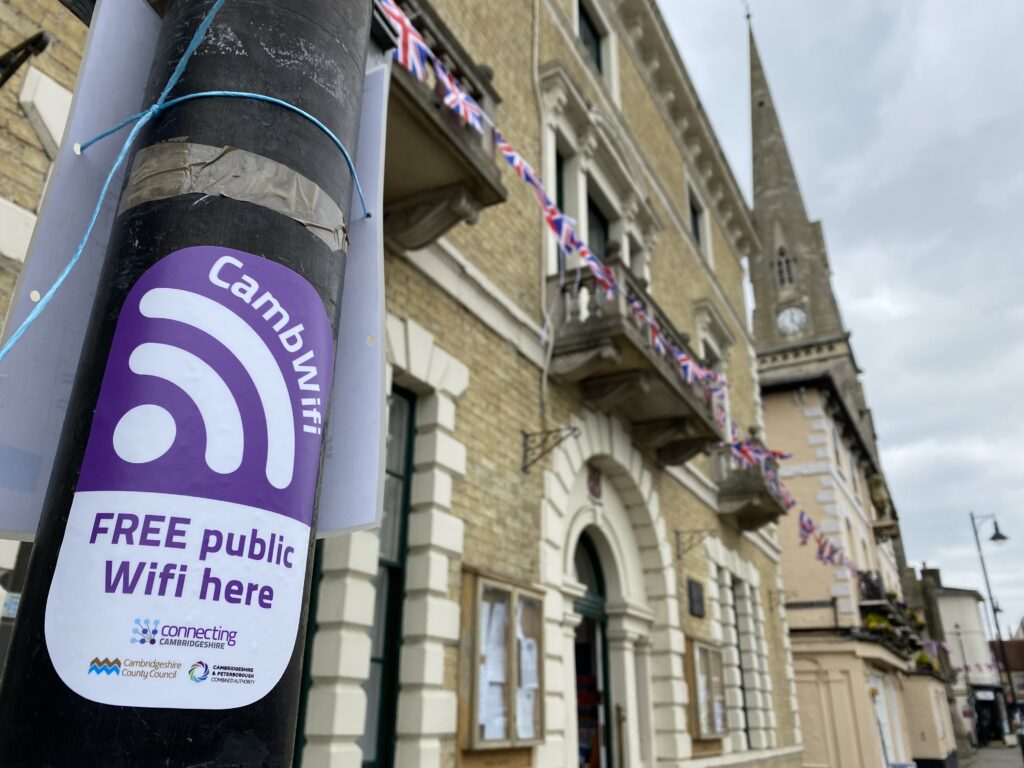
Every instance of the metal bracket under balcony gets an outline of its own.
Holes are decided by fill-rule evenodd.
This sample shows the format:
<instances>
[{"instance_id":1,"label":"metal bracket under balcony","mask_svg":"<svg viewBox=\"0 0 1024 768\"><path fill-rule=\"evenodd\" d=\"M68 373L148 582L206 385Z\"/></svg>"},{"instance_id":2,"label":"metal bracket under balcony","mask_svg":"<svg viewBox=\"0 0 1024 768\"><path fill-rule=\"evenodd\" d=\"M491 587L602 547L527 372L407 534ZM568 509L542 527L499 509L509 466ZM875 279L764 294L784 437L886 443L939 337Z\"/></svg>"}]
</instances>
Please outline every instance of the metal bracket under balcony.
<instances>
[{"instance_id":1,"label":"metal bracket under balcony","mask_svg":"<svg viewBox=\"0 0 1024 768\"><path fill-rule=\"evenodd\" d=\"M643 285L620 261L612 260L607 265L615 274L620 288L610 300L600 289L595 290L594 279L588 269L578 276L571 269L561 282L557 276L549 277L549 295L557 300L553 315L557 327L549 374L558 382L579 385L583 399L601 411L615 414L628 423L638 446L657 458L662 464L679 465L723 439L715 420L710 395L700 382L687 383L680 375L675 361L653 349L647 327L638 322L626 303L627 294L638 300L647 316L656 319L665 342L696 359L685 334L679 333L644 289Z\"/></svg>"},{"instance_id":2,"label":"metal bracket under balcony","mask_svg":"<svg viewBox=\"0 0 1024 768\"><path fill-rule=\"evenodd\" d=\"M394 65L388 107L384 192L385 232L388 238L404 249L413 250L431 244L459 222L475 223L481 209L504 201L508 195L501 182L491 130L478 133L443 106L441 94L400 67ZM475 63L426 0L401 0L400 4L433 50L485 111L492 114L500 99L493 87L489 70Z\"/></svg>"}]
</instances>

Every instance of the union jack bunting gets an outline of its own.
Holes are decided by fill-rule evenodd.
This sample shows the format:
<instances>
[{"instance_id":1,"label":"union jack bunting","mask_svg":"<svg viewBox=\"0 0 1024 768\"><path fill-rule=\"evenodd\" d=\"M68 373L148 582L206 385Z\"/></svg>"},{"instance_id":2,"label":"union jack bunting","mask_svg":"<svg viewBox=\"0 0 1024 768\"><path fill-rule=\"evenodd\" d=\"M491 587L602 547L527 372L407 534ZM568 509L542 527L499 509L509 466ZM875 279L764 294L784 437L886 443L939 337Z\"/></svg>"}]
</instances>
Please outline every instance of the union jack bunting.
<instances>
[{"instance_id":1,"label":"union jack bunting","mask_svg":"<svg viewBox=\"0 0 1024 768\"><path fill-rule=\"evenodd\" d=\"M735 441L730 443L730 452L734 459L744 468L752 467L756 463L753 458L748 452L744 443L740 441Z\"/></svg>"},{"instance_id":2,"label":"union jack bunting","mask_svg":"<svg viewBox=\"0 0 1024 768\"><path fill-rule=\"evenodd\" d=\"M676 350L675 354L676 360L682 375L687 383L693 383L700 380L699 372L700 366L685 352Z\"/></svg>"},{"instance_id":3,"label":"union jack bunting","mask_svg":"<svg viewBox=\"0 0 1024 768\"><path fill-rule=\"evenodd\" d=\"M755 463L762 465L773 457L773 452L767 449L759 443L749 438L744 441L744 447L746 452Z\"/></svg>"},{"instance_id":4,"label":"union jack bunting","mask_svg":"<svg viewBox=\"0 0 1024 768\"><path fill-rule=\"evenodd\" d=\"M435 58L432 52L406 15L396 4L393 0L378 0L378 6L387 18L398 35L397 46L393 53L393 57L402 67L410 72L421 82L425 82L427 74L427 63Z\"/></svg>"},{"instance_id":5,"label":"union jack bunting","mask_svg":"<svg viewBox=\"0 0 1024 768\"><path fill-rule=\"evenodd\" d=\"M659 323L652 317L648 318L649 334L652 346L656 354L663 356L666 352L666 348L662 336Z\"/></svg>"},{"instance_id":6,"label":"union jack bunting","mask_svg":"<svg viewBox=\"0 0 1024 768\"><path fill-rule=\"evenodd\" d=\"M815 536L816 548L817 546L816 557L817 559L824 564L826 562L825 558L827 553L828 541L823 535L818 534Z\"/></svg>"},{"instance_id":7,"label":"union jack bunting","mask_svg":"<svg viewBox=\"0 0 1024 768\"><path fill-rule=\"evenodd\" d=\"M495 130L494 133L496 146L507 162L514 170L518 177L532 186L543 203L544 192L542 182L532 167L525 160L507 141L499 131Z\"/></svg>"},{"instance_id":8,"label":"union jack bunting","mask_svg":"<svg viewBox=\"0 0 1024 768\"><path fill-rule=\"evenodd\" d=\"M801 546L805 546L809 538L814 532L816 528L814 521L803 511L801 511L799 517L799 528L800 542Z\"/></svg>"},{"instance_id":9,"label":"union jack bunting","mask_svg":"<svg viewBox=\"0 0 1024 768\"><path fill-rule=\"evenodd\" d=\"M713 416L717 425L724 431L726 428L728 417L728 413L720 401L716 400L713 409Z\"/></svg>"},{"instance_id":10,"label":"union jack bunting","mask_svg":"<svg viewBox=\"0 0 1024 768\"><path fill-rule=\"evenodd\" d=\"M626 293L626 301L636 320L641 323L645 323L647 318L642 302L634 295L630 293Z\"/></svg>"},{"instance_id":11,"label":"union jack bunting","mask_svg":"<svg viewBox=\"0 0 1024 768\"><path fill-rule=\"evenodd\" d=\"M578 254L584 263L590 270L599 286L605 291L606 296L610 301L614 296L615 290L617 283L614 273L601 262L589 249L585 244L581 244L578 248Z\"/></svg>"},{"instance_id":12,"label":"union jack bunting","mask_svg":"<svg viewBox=\"0 0 1024 768\"><path fill-rule=\"evenodd\" d=\"M575 221L561 211L548 197L543 200L545 220L558 239L559 247L566 253L572 253L581 241L575 235L574 229Z\"/></svg>"},{"instance_id":13,"label":"union jack bunting","mask_svg":"<svg viewBox=\"0 0 1024 768\"><path fill-rule=\"evenodd\" d=\"M778 483L781 499L786 509L788 510L797 505L797 503L786 486L780 482Z\"/></svg>"},{"instance_id":14,"label":"union jack bunting","mask_svg":"<svg viewBox=\"0 0 1024 768\"><path fill-rule=\"evenodd\" d=\"M483 113L481 109L452 74L439 62L435 60L434 65L436 75L445 92L443 103L450 109L466 124L471 126L479 132L483 133Z\"/></svg>"},{"instance_id":15,"label":"union jack bunting","mask_svg":"<svg viewBox=\"0 0 1024 768\"><path fill-rule=\"evenodd\" d=\"M790 452L772 449L770 452L773 458L780 460L784 460L791 459L794 455Z\"/></svg>"},{"instance_id":16,"label":"union jack bunting","mask_svg":"<svg viewBox=\"0 0 1024 768\"><path fill-rule=\"evenodd\" d=\"M832 542L830 540L826 554L826 562L829 564L837 564L839 561L839 557L841 552L841 548L837 546Z\"/></svg>"}]
</instances>

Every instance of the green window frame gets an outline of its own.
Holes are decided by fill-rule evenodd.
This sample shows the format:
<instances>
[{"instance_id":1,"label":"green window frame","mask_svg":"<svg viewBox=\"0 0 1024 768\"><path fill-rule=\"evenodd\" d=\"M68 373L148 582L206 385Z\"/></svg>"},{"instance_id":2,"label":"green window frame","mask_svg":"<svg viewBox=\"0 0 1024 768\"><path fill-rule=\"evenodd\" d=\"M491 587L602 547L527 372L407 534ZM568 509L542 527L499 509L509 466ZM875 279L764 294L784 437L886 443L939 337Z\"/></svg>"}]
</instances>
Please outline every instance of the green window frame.
<instances>
[{"instance_id":1,"label":"green window frame","mask_svg":"<svg viewBox=\"0 0 1024 768\"><path fill-rule=\"evenodd\" d=\"M607 258L607 247L610 236L610 227L608 218L597 204L592 199L588 199L587 213L588 221L588 248L604 262Z\"/></svg>"},{"instance_id":2,"label":"green window frame","mask_svg":"<svg viewBox=\"0 0 1024 768\"><path fill-rule=\"evenodd\" d=\"M364 733L358 743L363 751L363 768L393 768L394 760L399 682L399 663L402 640L402 627L410 492L415 431L415 395L405 390L395 387L390 398L386 455L384 512L380 532L381 545L378 572L374 580L376 599L374 626L371 630L370 676L364 685L367 695L367 718Z\"/></svg>"},{"instance_id":3,"label":"green window frame","mask_svg":"<svg viewBox=\"0 0 1024 768\"><path fill-rule=\"evenodd\" d=\"M415 394L396 387L389 398L385 474L384 508L379 531L381 546L377 575L374 580L376 601L371 640L370 678L363 684L367 694L366 722L363 735L358 742L364 756L363 768L393 768L399 686L399 664L402 636L402 622L407 546L409 503L415 430ZM312 679L311 662L313 641L318 628L316 617L322 571L323 541L316 546L303 666L303 678L294 761L295 768L300 768L303 748L306 742L304 727Z\"/></svg>"},{"instance_id":4,"label":"green window frame","mask_svg":"<svg viewBox=\"0 0 1024 768\"><path fill-rule=\"evenodd\" d=\"M603 73L602 54L601 50L603 37L598 26L584 3L580 2L578 7L579 21L579 37L598 72Z\"/></svg>"}]
</instances>

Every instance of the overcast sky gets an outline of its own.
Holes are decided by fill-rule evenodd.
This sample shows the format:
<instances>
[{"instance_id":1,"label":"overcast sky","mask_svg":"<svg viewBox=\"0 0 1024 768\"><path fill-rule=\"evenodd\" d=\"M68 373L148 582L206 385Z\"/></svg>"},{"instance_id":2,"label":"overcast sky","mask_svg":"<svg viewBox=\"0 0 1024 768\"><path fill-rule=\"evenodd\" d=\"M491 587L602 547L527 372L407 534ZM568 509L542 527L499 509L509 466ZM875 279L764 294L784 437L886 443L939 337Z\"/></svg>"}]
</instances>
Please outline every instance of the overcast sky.
<instances>
[{"instance_id":1,"label":"overcast sky","mask_svg":"<svg viewBox=\"0 0 1024 768\"><path fill-rule=\"evenodd\" d=\"M810 0L751 0L755 36L810 215L823 221L838 299L861 367L880 438L882 458L900 517L908 560L941 567L945 585L984 589L967 511L996 515L1009 542L983 545L1004 629L1024 617L1024 318L1021 231L1024 210L1024 5L1016 0L990 0L970 8L955 0L859 0L851 3ZM742 0L658 0L749 203L751 186L748 47Z\"/></svg>"}]
</instances>

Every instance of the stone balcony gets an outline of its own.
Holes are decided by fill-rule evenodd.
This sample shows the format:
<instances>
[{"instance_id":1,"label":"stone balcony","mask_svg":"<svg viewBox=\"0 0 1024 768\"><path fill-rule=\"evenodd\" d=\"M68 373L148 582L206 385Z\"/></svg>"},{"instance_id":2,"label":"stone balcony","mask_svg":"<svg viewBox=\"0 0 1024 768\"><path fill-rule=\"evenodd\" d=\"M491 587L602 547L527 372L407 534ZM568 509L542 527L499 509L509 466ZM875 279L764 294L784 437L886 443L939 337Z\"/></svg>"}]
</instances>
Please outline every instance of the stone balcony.
<instances>
[{"instance_id":1,"label":"stone balcony","mask_svg":"<svg viewBox=\"0 0 1024 768\"><path fill-rule=\"evenodd\" d=\"M894 593L887 591L879 573L863 571L858 576L859 607L864 630L891 649L901 655L907 656L922 647L919 631L923 628L918 626L913 613L906 604L900 601Z\"/></svg>"},{"instance_id":2,"label":"stone balcony","mask_svg":"<svg viewBox=\"0 0 1024 768\"><path fill-rule=\"evenodd\" d=\"M405 249L412 250L431 244L459 222L475 223L481 209L504 201L508 194L501 183L492 130L486 127L482 134L464 123L444 105L440 85L433 89L394 63L388 106L384 192L385 233L388 239ZM400 5L432 50L486 113L493 116L500 99L491 82L492 71L473 60L426 0L398 0Z\"/></svg>"},{"instance_id":3,"label":"stone balcony","mask_svg":"<svg viewBox=\"0 0 1024 768\"><path fill-rule=\"evenodd\" d=\"M718 499L718 510L722 517L732 519L741 530L750 531L778 521L779 517L787 512L779 486L777 462L772 458L763 464L755 462L748 466L740 463L731 453L729 446L716 449L714 464L714 475L719 488Z\"/></svg>"},{"instance_id":4,"label":"stone balcony","mask_svg":"<svg viewBox=\"0 0 1024 768\"><path fill-rule=\"evenodd\" d=\"M627 295L637 298L646 314L658 322L664 340L697 360L686 335L677 331L635 276L619 260L610 260L607 267L614 272L620 288L610 300L598 286L589 270L568 270L562 282L557 274L548 278L548 295L557 301L552 315L555 337L549 374L559 383L578 384L583 398L599 410L615 414L630 425L634 442L664 465L679 465L724 439L714 419L712 400L706 388L698 382L688 383L680 376L677 364L668 354L657 354L653 348L648 327L637 320L627 303Z\"/></svg>"},{"instance_id":5,"label":"stone balcony","mask_svg":"<svg viewBox=\"0 0 1024 768\"><path fill-rule=\"evenodd\" d=\"M872 527L876 542L880 543L894 538L898 538L900 534L899 520L892 518L880 518L872 521Z\"/></svg>"}]
</instances>

